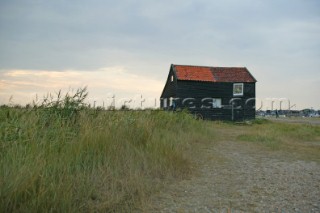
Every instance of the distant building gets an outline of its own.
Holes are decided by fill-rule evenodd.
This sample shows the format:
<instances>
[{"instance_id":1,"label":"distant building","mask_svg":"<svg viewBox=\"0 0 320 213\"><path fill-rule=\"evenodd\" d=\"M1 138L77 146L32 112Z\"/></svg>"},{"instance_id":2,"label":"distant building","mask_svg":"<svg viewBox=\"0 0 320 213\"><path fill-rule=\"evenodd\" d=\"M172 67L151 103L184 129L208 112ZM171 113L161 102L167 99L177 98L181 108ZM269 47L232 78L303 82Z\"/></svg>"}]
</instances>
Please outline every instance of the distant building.
<instances>
[{"instance_id":1,"label":"distant building","mask_svg":"<svg viewBox=\"0 0 320 213\"><path fill-rule=\"evenodd\" d=\"M169 71L168 77L161 96L160 108L167 110L174 110L187 108L192 113L204 119L213 120L233 120L235 121L251 119L255 119L255 99L256 95L255 90L256 79L251 74L246 67L215 67L199 66L177 65L172 64Z\"/></svg>"}]
</instances>

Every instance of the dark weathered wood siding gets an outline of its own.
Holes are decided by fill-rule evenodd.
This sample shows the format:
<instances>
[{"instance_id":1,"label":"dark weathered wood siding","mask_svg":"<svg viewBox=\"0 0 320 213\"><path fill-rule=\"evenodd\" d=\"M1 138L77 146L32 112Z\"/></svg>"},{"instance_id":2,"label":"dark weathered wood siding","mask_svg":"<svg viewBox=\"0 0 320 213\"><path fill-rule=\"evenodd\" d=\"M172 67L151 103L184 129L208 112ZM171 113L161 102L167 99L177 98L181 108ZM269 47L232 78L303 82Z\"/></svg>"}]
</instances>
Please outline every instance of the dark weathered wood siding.
<instances>
[{"instance_id":1,"label":"dark weathered wood siding","mask_svg":"<svg viewBox=\"0 0 320 213\"><path fill-rule=\"evenodd\" d=\"M170 108L168 107L169 103L169 98L171 97L175 98L177 95L177 79L172 69L172 65L170 71L171 72L169 72L166 83L161 96L160 99L160 107L163 108ZM167 102L167 106L164 106L165 101ZM173 80L171 83L171 76L173 76Z\"/></svg>"},{"instance_id":2,"label":"dark weathered wood siding","mask_svg":"<svg viewBox=\"0 0 320 213\"><path fill-rule=\"evenodd\" d=\"M233 96L233 83L216 83L210 82L188 81L179 81L178 79L176 90L176 100L177 108L188 108L190 112L194 113L198 113L202 115L204 119L217 120L232 120L232 107L233 109L233 120L254 119L255 117L255 83L244 83L244 94L241 96ZM212 108L212 105L210 101L211 98L220 98L222 107L220 108ZM231 106L232 102L234 102L234 107Z\"/></svg>"}]
</instances>

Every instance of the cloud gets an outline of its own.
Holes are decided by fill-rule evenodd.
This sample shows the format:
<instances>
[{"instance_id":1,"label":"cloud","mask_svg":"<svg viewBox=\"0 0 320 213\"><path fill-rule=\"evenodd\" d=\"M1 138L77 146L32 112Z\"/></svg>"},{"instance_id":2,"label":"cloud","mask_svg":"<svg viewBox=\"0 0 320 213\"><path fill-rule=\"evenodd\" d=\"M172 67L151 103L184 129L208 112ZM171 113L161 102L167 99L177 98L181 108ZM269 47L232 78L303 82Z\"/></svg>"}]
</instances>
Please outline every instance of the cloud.
<instances>
[{"instance_id":1,"label":"cloud","mask_svg":"<svg viewBox=\"0 0 320 213\"><path fill-rule=\"evenodd\" d=\"M279 90L290 94L283 82L291 88L296 88L295 79L303 81L311 76L315 79L320 79L319 69L320 65L320 2L316 0L293 0L289 3L285 0L240 0L165 0L161 1L139 0L135 1L129 0L118 1L100 0L57 1L29 0L23 1L11 0L9 1L0 1L0 84L8 93L23 94L26 90L33 94L69 86L76 87L89 84L89 89L93 92L93 87L106 88L94 91L100 97L109 90L120 92L140 91L144 89L143 83L152 88L148 83L150 79L165 79L171 63L216 66L247 66L258 80L258 94L265 96L276 96ZM105 73L101 67L123 68L125 74L108 70L109 74ZM320 90L306 84L299 89L309 91ZM4 76L4 73L13 72L18 76ZM294 97L297 101L301 98L299 92ZM16 71L26 71L29 75L24 75ZM25 91L18 90L23 84ZM131 85L131 89L127 89L127 85ZM41 76L33 74L39 72ZM310 103L317 104L310 99ZM35 92L35 88L41 88Z\"/></svg>"},{"instance_id":2,"label":"cloud","mask_svg":"<svg viewBox=\"0 0 320 213\"><path fill-rule=\"evenodd\" d=\"M7 103L11 96L13 96L13 102L17 104L23 104L30 103L36 96L41 97L49 93L53 94L61 89L64 92L83 87L88 85L89 93L89 102L93 103L95 101L101 105L103 101L108 102L112 95L116 95L117 100L132 99L138 96L141 97L141 94L145 98L158 99L164 83L155 79L128 73L128 70L122 67L109 67L107 68L102 68L95 71L88 71L66 70L62 72L54 71L32 70L9 70L0 72L0 103L3 104Z\"/></svg>"},{"instance_id":3,"label":"cloud","mask_svg":"<svg viewBox=\"0 0 320 213\"><path fill-rule=\"evenodd\" d=\"M293 1L289 4L285 1L261 1L245 0L240 2L234 0L222 1L194 0L154 1L105 1L95 0L90 2L82 0L76 2L70 1L52 1L30 0L25 2L11 1L1 1L1 7L0 24L2 29L0 33L0 58L2 69L34 69L57 70L62 71L67 69L86 70L94 70L104 67L133 65L142 61L146 58L152 58L151 63L155 61L168 64L178 61L186 61L190 64L199 63L203 64L214 60L234 64L245 61L254 62L252 55L263 51L263 58L272 56L274 48L278 55L291 54L290 47L302 44L306 53L317 50L316 54L319 55L319 39L314 39L318 34L306 31L302 26L293 30L287 27L298 21L319 26L319 4L315 1ZM303 35L297 38L296 34Z\"/></svg>"}]
</instances>

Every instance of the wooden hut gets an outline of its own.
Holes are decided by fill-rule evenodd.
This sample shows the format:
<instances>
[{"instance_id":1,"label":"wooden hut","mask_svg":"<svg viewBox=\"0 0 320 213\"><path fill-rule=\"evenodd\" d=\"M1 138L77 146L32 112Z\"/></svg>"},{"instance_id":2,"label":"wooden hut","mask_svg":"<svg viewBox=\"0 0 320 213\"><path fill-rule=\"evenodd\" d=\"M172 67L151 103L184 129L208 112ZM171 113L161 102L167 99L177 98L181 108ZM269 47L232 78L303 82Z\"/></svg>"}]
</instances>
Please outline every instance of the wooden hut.
<instances>
[{"instance_id":1,"label":"wooden hut","mask_svg":"<svg viewBox=\"0 0 320 213\"><path fill-rule=\"evenodd\" d=\"M170 68L166 83L160 98L160 108L167 110L175 110L187 108L189 112L201 118L211 120L230 120L235 121L253 119L255 118L255 84L257 81L245 67L216 67L200 66L178 65L172 64Z\"/></svg>"}]
</instances>

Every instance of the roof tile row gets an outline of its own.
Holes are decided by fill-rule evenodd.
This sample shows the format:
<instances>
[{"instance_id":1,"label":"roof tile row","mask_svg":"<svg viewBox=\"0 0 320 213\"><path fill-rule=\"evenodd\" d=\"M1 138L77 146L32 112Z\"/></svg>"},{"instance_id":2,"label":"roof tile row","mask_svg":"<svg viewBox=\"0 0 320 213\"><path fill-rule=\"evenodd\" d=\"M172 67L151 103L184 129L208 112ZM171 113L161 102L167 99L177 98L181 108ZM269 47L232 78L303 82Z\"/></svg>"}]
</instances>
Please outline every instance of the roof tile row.
<instances>
[{"instance_id":1,"label":"roof tile row","mask_svg":"<svg viewBox=\"0 0 320 213\"><path fill-rule=\"evenodd\" d=\"M209 82L256 82L256 80L245 67L213 67L195 66L177 65L173 65L178 80L204 81Z\"/></svg>"}]
</instances>

